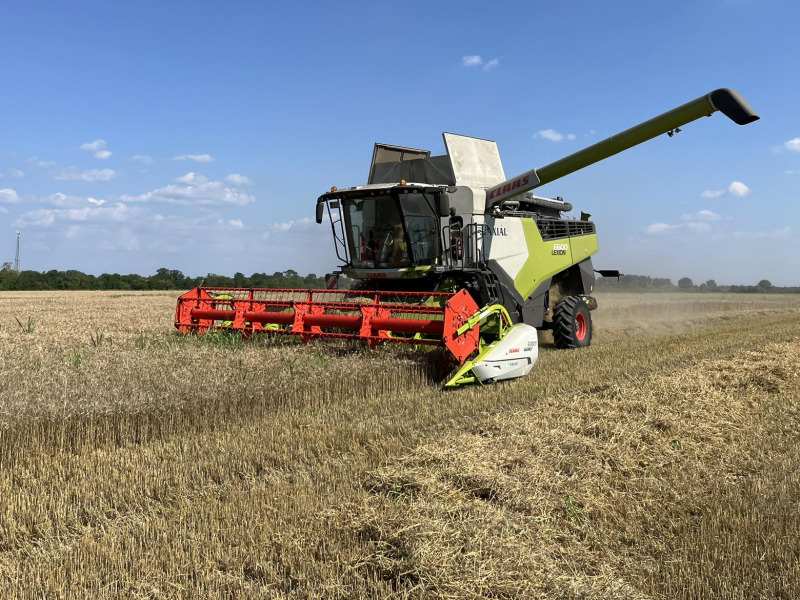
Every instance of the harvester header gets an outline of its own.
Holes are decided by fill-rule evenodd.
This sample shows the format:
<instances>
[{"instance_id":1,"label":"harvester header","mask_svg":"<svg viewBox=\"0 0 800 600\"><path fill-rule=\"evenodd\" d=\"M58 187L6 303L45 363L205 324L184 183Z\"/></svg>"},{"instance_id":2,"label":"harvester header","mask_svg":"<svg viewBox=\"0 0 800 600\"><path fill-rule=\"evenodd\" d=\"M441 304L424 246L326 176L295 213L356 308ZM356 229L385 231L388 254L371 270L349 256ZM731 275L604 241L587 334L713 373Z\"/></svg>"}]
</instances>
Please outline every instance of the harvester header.
<instances>
[{"instance_id":1,"label":"harvester header","mask_svg":"<svg viewBox=\"0 0 800 600\"><path fill-rule=\"evenodd\" d=\"M317 338L355 339L370 344L399 343L441 347L457 369L445 386L510 379L527 375L538 357L538 331L550 330L557 348L582 348L591 344L595 275L619 276L618 270L595 270L591 258L599 250L595 225L584 212L579 220L565 216L573 207L562 199L537 196L530 191L665 133L671 136L686 124L720 111L740 126L759 118L736 91L718 89L557 161L507 179L495 141L444 133L445 155L432 156L429 150L376 143L366 184L342 189L333 188L317 198L316 221L322 223L327 212L342 273L355 282L353 290L290 290L200 287L179 297L174 325L183 333L201 333L216 329L298 337L304 342Z\"/></svg>"}]
</instances>

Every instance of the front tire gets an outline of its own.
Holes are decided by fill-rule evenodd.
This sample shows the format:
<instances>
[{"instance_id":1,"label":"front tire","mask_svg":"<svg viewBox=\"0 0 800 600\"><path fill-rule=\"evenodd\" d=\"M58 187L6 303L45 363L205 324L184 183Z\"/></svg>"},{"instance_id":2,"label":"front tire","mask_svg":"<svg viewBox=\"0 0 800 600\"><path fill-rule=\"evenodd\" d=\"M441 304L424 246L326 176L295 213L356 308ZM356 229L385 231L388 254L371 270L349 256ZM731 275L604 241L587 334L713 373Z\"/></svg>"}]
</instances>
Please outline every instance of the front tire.
<instances>
[{"instance_id":1,"label":"front tire","mask_svg":"<svg viewBox=\"0 0 800 600\"><path fill-rule=\"evenodd\" d=\"M553 334L556 347L564 349L586 347L590 345L592 336L592 322L590 310L581 296L568 296L558 301L555 305L553 319Z\"/></svg>"}]
</instances>

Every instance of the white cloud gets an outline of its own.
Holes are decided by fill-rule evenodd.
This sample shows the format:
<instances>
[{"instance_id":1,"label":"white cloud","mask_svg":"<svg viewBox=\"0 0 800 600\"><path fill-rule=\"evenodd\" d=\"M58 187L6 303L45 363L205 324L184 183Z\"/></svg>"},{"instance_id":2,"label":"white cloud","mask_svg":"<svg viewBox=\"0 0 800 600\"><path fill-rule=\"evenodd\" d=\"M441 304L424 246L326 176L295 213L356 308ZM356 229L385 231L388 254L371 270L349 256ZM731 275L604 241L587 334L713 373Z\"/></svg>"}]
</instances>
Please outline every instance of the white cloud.
<instances>
[{"instance_id":1,"label":"white cloud","mask_svg":"<svg viewBox=\"0 0 800 600\"><path fill-rule=\"evenodd\" d=\"M252 181L245 176L240 174L235 173L229 175L225 177L224 181L233 185L241 186L244 185L251 185Z\"/></svg>"},{"instance_id":2,"label":"white cloud","mask_svg":"<svg viewBox=\"0 0 800 600\"><path fill-rule=\"evenodd\" d=\"M563 141L564 139L571 140L577 139L575 134L564 134L553 129L544 129L546 130L541 130L535 134L534 138L545 139L555 142Z\"/></svg>"},{"instance_id":3,"label":"white cloud","mask_svg":"<svg viewBox=\"0 0 800 600\"><path fill-rule=\"evenodd\" d=\"M173 160L180 161L189 160L202 163L213 162L214 158L208 154L189 154L185 155L174 156Z\"/></svg>"},{"instance_id":4,"label":"white cloud","mask_svg":"<svg viewBox=\"0 0 800 600\"><path fill-rule=\"evenodd\" d=\"M95 157L99 159L108 159L112 154L107 148L107 142L103 139L99 139L85 143L80 146L81 149L92 152Z\"/></svg>"},{"instance_id":5,"label":"white cloud","mask_svg":"<svg viewBox=\"0 0 800 600\"><path fill-rule=\"evenodd\" d=\"M106 201L102 199L95 199L91 197L88 197L87 200L88 202L97 206L101 206L106 203Z\"/></svg>"},{"instance_id":6,"label":"white cloud","mask_svg":"<svg viewBox=\"0 0 800 600\"><path fill-rule=\"evenodd\" d=\"M132 202L161 202L188 205L232 205L241 206L255 202L254 196L234 187L226 186L222 181L210 181L203 176L191 172L180 178L173 184L139 195L125 195L121 197L121 201Z\"/></svg>"},{"instance_id":7,"label":"white cloud","mask_svg":"<svg viewBox=\"0 0 800 600\"><path fill-rule=\"evenodd\" d=\"M738 197L743 197L748 195L751 191L749 187L743 183L738 181L733 181L726 189L720 190L706 190L699 195L704 198L717 198L729 194Z\"/></svg>"},{"instance_id":8,"label":"white cloud","mask_svg":"<svg viewBox=\"0 0 800 600\"><path fill-rule=\"evenodd\" d=\"M140 162L144 164L149 164L147 165L153 164L154 160L152 156L148 155L134 155L132 158L133 161Z\"/></svg>"},{"instance_id":9,"label":"white cloud","mask_svg":"<svg viewBox=\"0 0 800 600\"><path fill-rule=\"evenodd\" d=\"M294 230L306 231L317 224L310 218L308 217L304 217L299 219L291 221L274 223L270 225L263 235L263 240L268 240L274 233L282 233Z\"/></svg>"},{"instance_id":10,"label":"white cloud","mask_svg":"<svg viewBox=\"0 0 800 600\"><path fill-rule=\"evenodd\" d=\"M239 219L233 219L228 221L228 225L236 229L241 229L245 226L244 225L243 221Z\"/></svg>"},{"instance_id":11,"label":"white cloud","mask_svg":"<svg viewBox=\"0 0 800 600\"><path fill-rule=\"evenodd\" d=\"M744 183L737 181L733 181L728 188L728 191L733 195L739 197L743 197L748 195L751 190Z\"/></svg>"},{"instance_id":12,"label":"white cloud","mask_svg":"<svg viewBox=\"0 0 800 600\"><path fill-rule=\"evenodd\" d=\"M101 206L95 207L69 208L39 209L26 212L19 217L17 224L25 226L38 226L45 227L67 222L106 222L110 221L123 222L136 215L137 211L118 201L112 206L105 207Z\"/></svg>"},{"instance_id":13,"label":"white cloud","mask_svg":"<svg viewBox=\"0 0 800 600\"><path fill-rule=\"evenodd\" d=\"M18 169L14 168L11 168L7 170L6 174L10 177L22 177L26 176L24 172Z\"/></svg>"},{"instance_id":14,"label":"white cloud","mask_svg":"<svg viewBox=\"0 0 800 600\"><path fill-rule=\"evenodd\" d=\"M0 213L7 213L9 212L7 208L0 206Z\"/></svg>"},{"instance_id":15,"label":"white cloud","mask_svg":"<svg viewBox=\"0 0 800 600\"><path fill-rule=\"evenodd\" d=\"M499 58L494 58L484 63L483 58L479 55L462 56L462 66L469 67L478 67L482 66L484 71L488 71L500 65L500 61Z\"/></svg>"},{"instance_id":16,"label":"white cloud","mask_svg":"<svg viewBox=\"0 0 800 600\"><path fill-rule=\"evenodd\" d=\"M800 137L796 137L786 142L783 147L787 150L794 152L800 152Z\"/></svg>"},{"instance_id":17,"label":"white cloud","mask_svg":"<svg viewBox=\"0 0 800 600\"><path fill-rule=\"evenodd\" d=\"M78 180L90 182L101 181L109 181L116 176L116 172L111 169L92 169L81 171L75 167L68 167L70 168L61 169L51 174L52 177L57 180Z\"/></svg>"},{"instance_id":18,"label":"white cloud","mask_svg":"<svg viewBox=\"0 0 800 600\"><path fill-rule=\"evenodd\" d=\"M701 221L706 222L713 221L717 221L721 219L720 215L709 210L705 209L696 213L686 214L682 215L682 220L687 221Z\"/></svg>"},{"instance_id":19,"label":"white cloud","mask_svg":"<svg viewBox=\"0 0 800 600\"><path fill-rule=\"evenodd\" d=\"M90 142L85 143L80 146L81 149L89 151L94 151L101 150L106 148L106 143L104 139L97 139L96 141Z\"/></svg>"},{"instance_id":20,"label":"white cloud","mask_svg":"<svg viewBox=\"0 0 800 600\"><path fill-rule=\"evenodd\" d=\"M59 192L39 198L39 202L58 207L77 207L85 204L85 199L80 197L72 196Z\"/></svg>"},{"instance_id":21,"label":"white cloud","mask_svg":"<svg viewBox=\"0 0 800 600\"><path fill-rule=\"evenodd\" d=\"M645 233L652 235L657 235L664 234L681 227L681 225L672 225L665 223L654 223L645 228Z\"/></svg>"},{"instance_id":22,"label":"white cloud","mask_svg":"<svg viewBox=\"0 0 800 600\"><path fill-rule=\"evenodd\" d=\"M200 174L194 172L190 172L185 175L176 179L174 183L182 184L197 185L206 183L210 180L204 176Z\"/></svg>"},{"instance_id":23,"label":"white cloud","mask_svg":"<svg viewBox=\"0 0 800 600\"><path fill-rule=\"evenodd\" d=\"M5 203L15 203L19 201L19 197L16 191L9 188L0 189L0 202Z\"/></svg>"}]
</instances>

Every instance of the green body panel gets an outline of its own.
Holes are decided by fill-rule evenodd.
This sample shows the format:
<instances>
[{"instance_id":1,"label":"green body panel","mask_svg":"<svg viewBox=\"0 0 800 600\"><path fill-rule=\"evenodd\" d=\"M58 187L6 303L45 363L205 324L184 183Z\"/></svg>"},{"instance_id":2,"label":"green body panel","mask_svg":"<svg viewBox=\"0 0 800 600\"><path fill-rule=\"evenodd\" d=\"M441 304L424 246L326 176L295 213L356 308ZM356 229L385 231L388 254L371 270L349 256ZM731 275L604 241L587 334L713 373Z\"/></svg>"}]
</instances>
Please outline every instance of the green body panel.
<instances>
[{"instance_id":1,"label":"green body panel","mask_svg":"<svg viewBox=\"0 0 800 600\"><path fill-rule=\"evenodd\" d=\"M528 298L543 281L567 269L573 265L587 258L598 251L597 234L592 234L568 238L543 241L536 223L533 219L522 219L522 225L528 251L528 258L514 280L514 286L523 298Z\"/></svg>"},{"instance_id":2,"label":"green body panel","mask_svg":"<svg viewBox=\"0 0 800 600\"><path fill-rule=\"evenodd\" d=\"M598 252L598 243L596 234L593 234L570 238L569 242L571 246L572 258L574 264L578 263L588 258L593 254Z\"/></svg>"}]
</instances>

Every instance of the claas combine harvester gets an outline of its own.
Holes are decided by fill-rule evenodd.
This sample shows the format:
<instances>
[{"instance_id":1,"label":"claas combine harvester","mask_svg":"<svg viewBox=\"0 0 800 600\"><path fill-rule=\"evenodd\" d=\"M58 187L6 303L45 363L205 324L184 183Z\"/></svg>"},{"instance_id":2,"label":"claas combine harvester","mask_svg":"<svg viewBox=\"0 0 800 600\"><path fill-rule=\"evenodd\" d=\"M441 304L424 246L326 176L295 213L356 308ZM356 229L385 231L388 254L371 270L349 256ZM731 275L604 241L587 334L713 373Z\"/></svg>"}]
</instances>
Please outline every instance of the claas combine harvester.
<instances>
[{"instance_id":1,"label":"claas combine harvester","mask_svg":"<svg viewBox=\"0 0 800 600\"><path fill-rule=\"evenodd\" d=\"M737 92L721 88L550 164L506 179L495 142L445 133L446 155L432 157L428 151L376 143L367 184L343 189L332 188L316 200L316 223L329 219L342 273L356 282L355 289L309 290L199 287L179 297L174 325L183 333L228 329L248 335L256 333L299 336L304 342L314 338L359 339L373 346L384 343L441 346L456 370L445 386L509 379L527 375L538 356L537 329L551 329L558 348L586 347L591 343L595 274L619 276L617 271L594 271L591 257L599 250L594 222L585 213L578 219L563 217L573 206L562 200L535 196L531 190L662 134L673 135L682 126L719 110L740 126L759 118Z\"/></svg>"}]
</instances>

